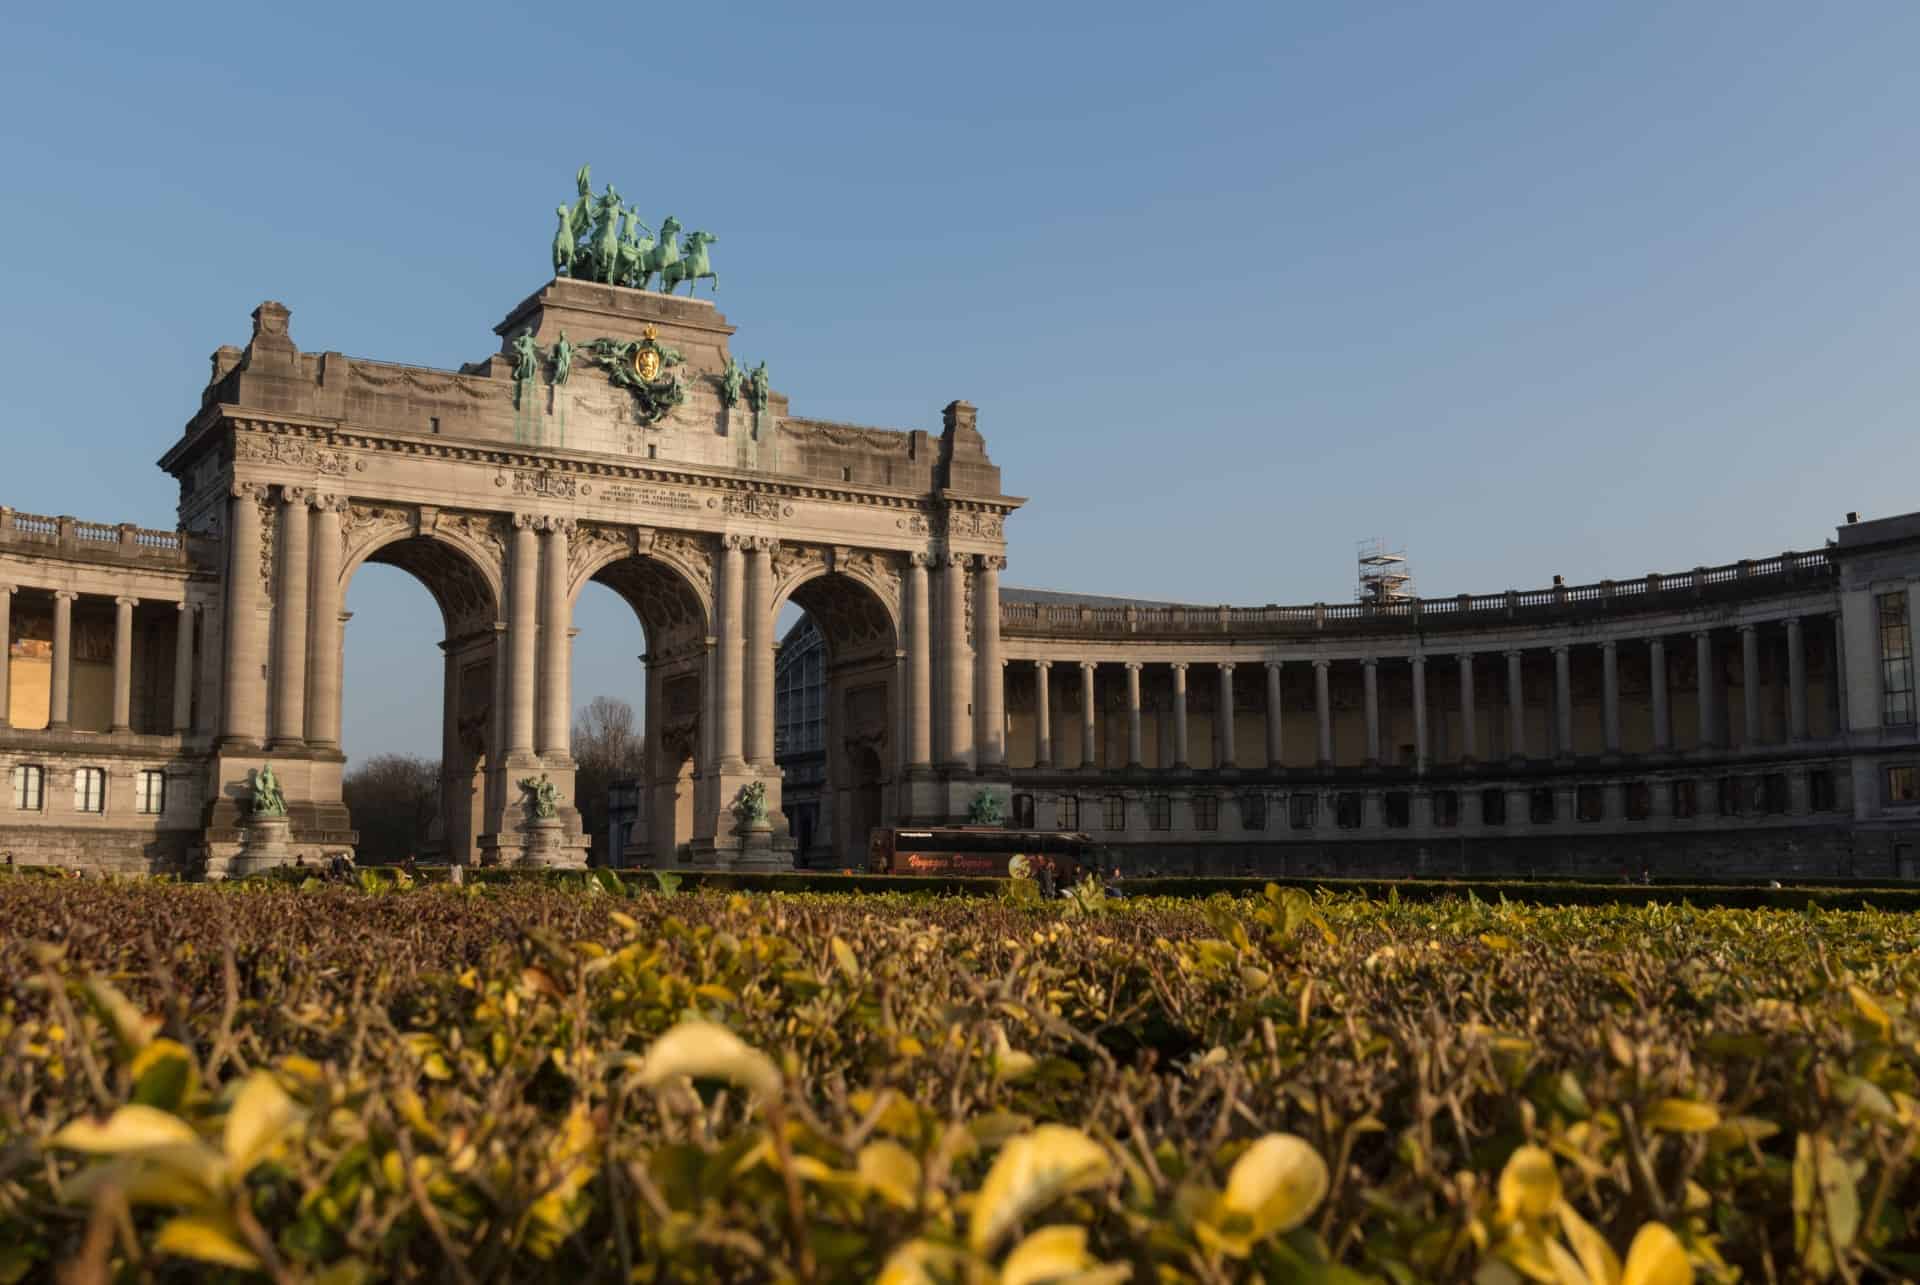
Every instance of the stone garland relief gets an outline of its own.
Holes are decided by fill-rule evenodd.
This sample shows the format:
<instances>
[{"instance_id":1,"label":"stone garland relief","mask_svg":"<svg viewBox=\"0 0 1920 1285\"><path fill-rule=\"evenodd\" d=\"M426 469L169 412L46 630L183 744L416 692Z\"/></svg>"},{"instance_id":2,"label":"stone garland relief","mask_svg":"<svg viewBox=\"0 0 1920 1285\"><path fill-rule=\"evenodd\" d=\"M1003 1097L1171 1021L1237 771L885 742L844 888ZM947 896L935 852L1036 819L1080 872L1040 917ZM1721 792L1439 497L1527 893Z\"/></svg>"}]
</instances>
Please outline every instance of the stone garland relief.
<instances>
[{"instance_id":1,"label":"stone garland relief","mask_svg":"<svg viewBox=\"0 0 1920 1285\"><path fill-rule=\"evenodd\" d=\"M350 369L355 379L377 387L385 388L403 384L431 394L459 393L475 401L498 399L507 395L506 391L491 386L485 381L478 381L451 375L440 381L429 379L410 369L399 369L394 375L385 377L376 375L369 369L355 363Z\"/></svg>"}]
</instances>

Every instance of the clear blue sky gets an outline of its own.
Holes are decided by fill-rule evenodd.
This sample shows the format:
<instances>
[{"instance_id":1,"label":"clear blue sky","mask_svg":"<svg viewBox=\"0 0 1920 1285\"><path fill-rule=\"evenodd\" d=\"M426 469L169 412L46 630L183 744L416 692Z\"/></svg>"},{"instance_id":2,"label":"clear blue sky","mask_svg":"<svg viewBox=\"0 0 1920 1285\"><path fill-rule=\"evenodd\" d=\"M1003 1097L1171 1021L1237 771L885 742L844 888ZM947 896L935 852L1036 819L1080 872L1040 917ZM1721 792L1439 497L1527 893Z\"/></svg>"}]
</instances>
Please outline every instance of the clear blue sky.
<instances>
[{"instance_id":1,"label":"clear blue sky","mask_svg":"<svg viewBox=\"0 0 1920 1285\"><path fill-rule=\"evenodd\" d=\"M720 304L800 414L932 429L946 400L972 399L1009 491L1034 497L1010 527L1012 583L1210 602L1350 598L1355 540L1376 534L1410 548L1421 591L1446 594L1640 573L1818 544L1849 508L1873 515L1919 508L1913 428L1920 405L1920 4L1546 4L1528 3L942 6L613 5L44 6L0 20L7 73L0 81L0 332L12 393L3 504L171 526L172 484L152 466L195 407L214 347L246 339L248 311L267 296L287 302L302 347L446 366L486 354L503 311L545 280L552 214L582 160L648 208L719 232ZM436 751L440 684L431 599L400 572L371 568L350 590L347 748ZM640 633L608 591L583 602L575 696L635 695Z\"/></svg>"}]
</instances>

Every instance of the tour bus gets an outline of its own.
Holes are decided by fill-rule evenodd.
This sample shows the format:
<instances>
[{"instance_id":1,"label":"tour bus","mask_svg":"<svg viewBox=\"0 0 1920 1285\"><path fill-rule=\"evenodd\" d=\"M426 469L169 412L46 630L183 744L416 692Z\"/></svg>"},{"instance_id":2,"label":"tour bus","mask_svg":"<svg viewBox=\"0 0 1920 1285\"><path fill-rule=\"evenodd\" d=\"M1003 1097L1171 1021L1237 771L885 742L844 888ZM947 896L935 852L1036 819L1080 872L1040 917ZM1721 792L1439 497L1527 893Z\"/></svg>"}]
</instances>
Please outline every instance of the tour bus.
<instances>
[{"instance_id":1,"label":"tour bus","mask_svg":"<svg viewBox=\"0 0 1920 1285\"><path fill-rule=\"evenodd\" d=\"M876 827L870 835L869 872L890 874L1007 876L1009 860L1017 854L1045 858L1053 865L1055 881L1063 887L1087 873L1099 873L1099 848L1086 833L1054 831L1010 830L996 826L949 826L945 827Z\"/></svg>"}]
</instances>

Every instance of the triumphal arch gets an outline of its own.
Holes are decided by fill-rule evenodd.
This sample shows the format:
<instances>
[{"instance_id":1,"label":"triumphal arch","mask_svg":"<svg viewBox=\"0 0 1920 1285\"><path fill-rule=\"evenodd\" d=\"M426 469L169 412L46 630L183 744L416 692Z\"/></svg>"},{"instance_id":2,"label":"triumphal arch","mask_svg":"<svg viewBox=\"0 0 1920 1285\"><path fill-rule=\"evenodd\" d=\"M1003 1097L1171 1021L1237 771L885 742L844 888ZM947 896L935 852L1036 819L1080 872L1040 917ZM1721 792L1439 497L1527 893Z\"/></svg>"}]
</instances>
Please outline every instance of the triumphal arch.
<instances>
[{"instance_id":1,"label":"triumphal arch","mask_svg":"<svg viewBox=\"0 0 1920 1285\"><path fill-rule=\"evenodd\" d=\"M476 863L580 865L585 858L570 753L572 607L589 580L609 586L632 607L644 631L647 839L653 860L776 866L791 861L773 749L775 618L789 600L813 614L829 641L837 749L883 765L883 821L962 817L981 788L1006 790L997 597L1006 517L1022 501L1005 495L968 402L948 403L938 432L860 427L796 415L760 360L749 369L733 353L734 330L709 297L666 293L669 282L699 292L712 237L695 231L664 271L636 213L588 190L583 173L579 203L562 209L553 278L504 314L494 352L452 371L303 351L282 303L260 304L246 345L219 348L200 407L160 464L180 482L180 529L217 560L197 632L209 681L198 697L208 738L202 842L212 871L247 868L255 782L268 767L284 801L287 853L321 856L355 841L341 789L342 650L352 643L344 596L362 565L395 565L422 581L440 607L445 664L442 827L449 857Z\"/></svg>"}]
</instances>

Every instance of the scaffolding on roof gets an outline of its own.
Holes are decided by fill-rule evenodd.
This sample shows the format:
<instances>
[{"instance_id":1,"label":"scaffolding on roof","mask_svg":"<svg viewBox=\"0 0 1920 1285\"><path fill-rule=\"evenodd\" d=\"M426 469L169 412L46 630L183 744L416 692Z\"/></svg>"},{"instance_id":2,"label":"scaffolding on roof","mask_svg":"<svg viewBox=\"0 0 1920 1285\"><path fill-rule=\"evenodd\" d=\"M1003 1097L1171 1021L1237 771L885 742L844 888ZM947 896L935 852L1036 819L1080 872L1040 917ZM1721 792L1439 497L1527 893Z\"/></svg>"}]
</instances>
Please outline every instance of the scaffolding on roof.
<instances>
[{"instance_id":1,"label":"scaffolding on roof","mask_svg":"<svg viewBox=\"0 0 1920 1285\"><path fill-rule=\"evenodd\" d=\"M1378 605L1408 601L1413 597L1413 580L1405 552L1388 550L1385 540L1377 537L1358 541L1358 580L1356 601Z\"/></svg>"}]
</instances>

